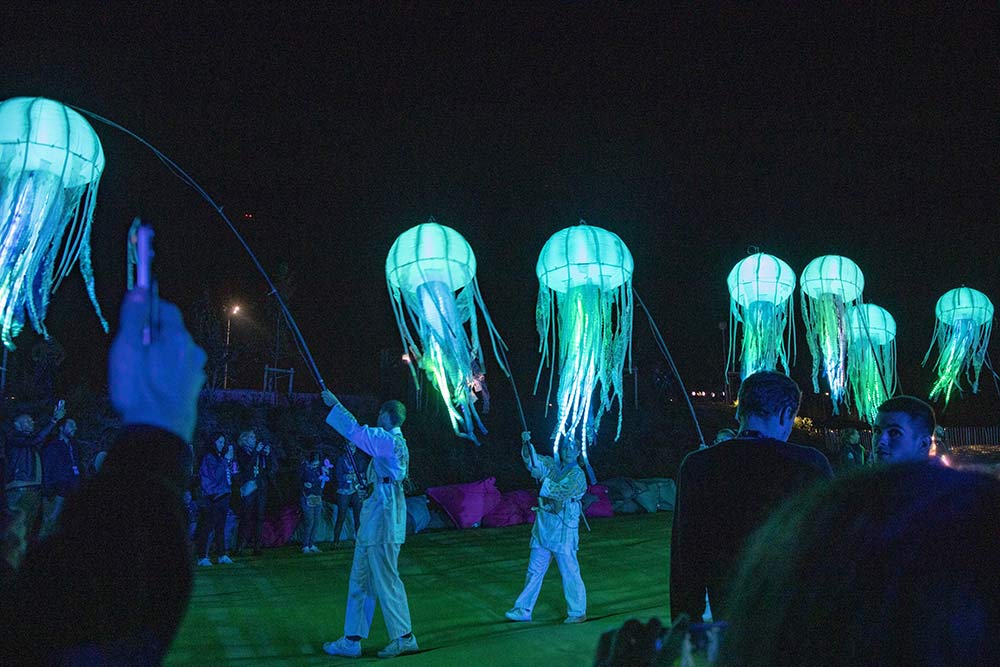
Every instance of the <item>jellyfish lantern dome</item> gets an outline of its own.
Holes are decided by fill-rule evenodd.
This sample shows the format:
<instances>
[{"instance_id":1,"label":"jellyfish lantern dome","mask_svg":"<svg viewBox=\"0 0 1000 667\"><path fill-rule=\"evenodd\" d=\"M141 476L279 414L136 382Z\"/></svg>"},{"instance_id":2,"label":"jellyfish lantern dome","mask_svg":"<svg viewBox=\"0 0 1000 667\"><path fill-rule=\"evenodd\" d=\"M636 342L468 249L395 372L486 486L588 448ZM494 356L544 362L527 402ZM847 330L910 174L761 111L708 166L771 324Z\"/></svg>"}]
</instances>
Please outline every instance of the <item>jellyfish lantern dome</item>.
<instances>
[{"instance_id":1,"label":"jellyfish lantern dome","mask_svg":"<svg viewBox=\"0 0 1000 667\"><path fill-rule=\"evenodd\" d=\"M476 259L471 247L459 232L430 218L428 222L408 229L396 239L389 252L386 262L386 278L402 343L411 363L421 368L444 400L452 426L457 434L478 444L476 430L487 432L474 405L481 396L485 411L488 407L488 394L485 383L485 362L479 336L478 307L495 352L503 344L488 314L476 280ZM498 357L498 366L509 375L506 364Z\"/></svg>"},{"instance_id":2,"label":"jellyfish lantern dome","mask_svg":"<svg viewBox=\"0 0 1000 667\"><path fill-rule=\"evenodd\" d=\"M861 304L864 285L864 277L859 267L851 260L843 256L827 255L812 260L804 269L800 277L802 314L806 330L806 337L812 357L812 379L814 392L819 393L819 377L821 369L827 380L834 415L838 414L840 405L846 397L849 336L846 312L853 306Z\"/></svg>"},{"instance_id":3,"label":"jellyfish lantern dome","mask_svg":"<svg viewBox=\"0 0 1000 667\"><path fill-rule=\"evenodd\" d=\"M52 99L20 97L0 102L0 337L6 347L14 349L13 340L23 328L27 316L37 332L48 336L44 322L50 297L78 261L88 294L104 329L109 330L96 298L89 242L99 180L105 164L103 149L95 131L79 113Z\"/></svg>"},{"instance_id":4,"label":"jellyfish lantern dome","mask_svg":"<svg viewBox=\"0 0 1000 667\"><path fill-rule=\"evenodd\" d=\"M789 369L789 349L794 347L794 325L788 327L791 299L796 283L796 276L790 266L781 259L765 253L755 253L736 263L726 280L730 295L730 341L727 368L736 361L736 329L742 324L743 336L739 359L742 379L758 371L774 371L780 364L786 374Z\"/></svg>"},{"instance_id":5,"label":"jellyfish lantern dome","mask_svg":"<svg viewBox=\"0 0 1000 667\"><path fill-rule=\"evenodd\" d=\"M874 423L878 408L883 402L895 394L897 388L896 359L896 323L891 314L883 308L873 304L863 304L852 308L847 312L850 335L848 371L848 381L849 391L859 417L870 424Z\"/></svg>"},{"instance_id":6,"label":"jellyfish lantern dome","mask_svg":"<svg viewBox=\"0 0 1000 667\"><path fill-rule=\"evenodd\" d=\"M922 364L926 364L936 343L940 354L935 367L938 377L929 393L932 400L943 394L946 408L954 389L961 391L961 375L965 375L973 393L977 392L981 369L986 358L995 307L988 297L980 291L965 286L947 291L936 303L936 323L931 344Z\"/></svg>"},{"instance_id":7,"label":"jellyfish lantern dome","mask_svg":"<svg viewBox=\"0 0 1000 667\"><path fill-rule=\"evenodd\" d=\"M557 454L561 439L569 438L576 442L586 461L588 444L596 434L602 417L617 397L619 405L618 436L621 428L622 369L630 352L633 312L632 276L634 267L632 255L623 241L614 233L582 222L578 225L564 229L551 236L542 248L536 267L539 284L536 318L542 358L535 384L536 392L543 367L547 362L553 374L558 364L557 422L554 433L554 449ZM552 377L550 373L548 396L551 397Z\"/></svg>"}]
</instances>

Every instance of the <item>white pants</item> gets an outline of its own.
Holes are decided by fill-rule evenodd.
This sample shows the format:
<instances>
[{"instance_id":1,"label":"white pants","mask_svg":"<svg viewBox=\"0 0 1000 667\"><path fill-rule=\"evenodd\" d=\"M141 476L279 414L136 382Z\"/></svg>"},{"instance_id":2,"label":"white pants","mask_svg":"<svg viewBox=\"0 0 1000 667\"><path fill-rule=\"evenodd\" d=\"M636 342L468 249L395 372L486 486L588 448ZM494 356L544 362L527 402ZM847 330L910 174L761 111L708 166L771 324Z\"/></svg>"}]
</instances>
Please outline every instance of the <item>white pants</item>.
<instances>
[{"instance_id":1,"label":"white pants","mask_svg":"<svg viewBox=\"0 0 1000 667\"><path fill-rule=\"evenodd\" d=\"M554 557L562 578L563 588L568 608L568 616L583 616L586 612L586 591L581 575L576 550L568 553L553 552L541 547L532 547L529 560L525 586L515 603L515 608L522 608L531 612L538 598L544 577L551 561Z\"/></svg>"},{"instance_id":2,"label":"white pants","mask_svg":"<svg viewBox=\"0 0 1000 667\"><path fill-rule=\"evenodd\" d=\"M376 601L381 604L382 611L389 637L395 639L411 632L411 621L405 589L398 573L398 558L401 544L379 544L368 546L356 545L350 576L344 631L345 636L368 637L373 617Z\"/></svg>"}]
</instances>

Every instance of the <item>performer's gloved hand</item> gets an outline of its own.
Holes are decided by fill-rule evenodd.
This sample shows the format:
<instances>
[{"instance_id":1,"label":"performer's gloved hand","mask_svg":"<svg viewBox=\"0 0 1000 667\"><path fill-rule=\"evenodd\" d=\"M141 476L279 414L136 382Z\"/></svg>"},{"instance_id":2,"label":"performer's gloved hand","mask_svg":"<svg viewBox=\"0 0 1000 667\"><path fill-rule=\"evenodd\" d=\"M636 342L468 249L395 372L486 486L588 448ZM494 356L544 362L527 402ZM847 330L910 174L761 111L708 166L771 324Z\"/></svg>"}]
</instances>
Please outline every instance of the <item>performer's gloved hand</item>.
<instances>
[{"instance_id":1,"label":"performer's gloved hand","mask_svg":"<svg viewBox=\"0 0 1000 667\"><path fill-rule=\"evenodd\" d=\"M534 467L530 469L530 473L532 477L538 480L542 480L545 476L545 472L542 468L538 467Z\"/></svg>"},{"instance_id":2,"label":"performer's gloved hand","mask_svg":"<svg viewBox=\"0 0 1000 667\"><path fill-rule=\"evenodd\" d=\"M53 412L53 421L57 422L64 418L66 412L65 407L65 403L62 401L60 401L55 408Z\"/></svg>"},{"instance_id":3,"label":"performer's gloved hand","mask_svg":"<svg viewBox=\"0 0 1000 667\"><path fill-rule=\"evenodd\" d=\"M523 444L527 445L531 443L531 435L530 431L525 431L521 433L521 439Z\"/></svg>"},{"instance_id":4,"label":"performer's gloved hand","mask_svg":"<svg viewBox=\"0 0 1000 667\"><path fill-rule=\"evenodd\" d=\"M185 327L179 309L171 303L164 301L159 302L159 327L149 345L143 345L143 331L150 308L150 294L146 289L133 289L125 296L120 313L119 330L112 344L109 357L109 390L112 404L126 424L146 424L160 427L173 433L190 444L194 432L197 414L197 398L205 380L204 366L206 358L205 352L195 344Z\"/></svg>"},{"instance_id":5,"label":"performer's gloved hand","mask_svg":"<svg viewBox=\"0 0 1000 667\"><path fill-rule=\"evenodd\" d=\"M324 403L328 407L332 407L339 402L337 398L331 391L324 389L321 394L322 399Z\"/></svg>"}]
</instances>

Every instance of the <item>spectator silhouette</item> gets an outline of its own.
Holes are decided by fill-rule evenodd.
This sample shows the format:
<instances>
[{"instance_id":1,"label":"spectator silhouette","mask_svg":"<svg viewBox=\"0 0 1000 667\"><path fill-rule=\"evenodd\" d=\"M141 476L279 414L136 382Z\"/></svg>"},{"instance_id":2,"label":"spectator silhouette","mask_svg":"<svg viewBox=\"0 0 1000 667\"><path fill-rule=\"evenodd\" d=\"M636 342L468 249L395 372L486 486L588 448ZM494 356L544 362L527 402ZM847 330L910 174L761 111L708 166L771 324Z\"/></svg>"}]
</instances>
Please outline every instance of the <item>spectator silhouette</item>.
<instances>
[{"instance_id":1,"label":"spectator silhouette","mask_svg":"<svg viewBox=\"0 0 1000 667\"><path fill-rule=\"evenodd\" d=\"M745 554L727 615L731 624L723 645L723 664L743 667L873 665L888 667L959 667L1000 664L1000 577L1000 481L917 461L860 470L815 488L788 503L754 536Z\"/></svg>"}]
</instances>

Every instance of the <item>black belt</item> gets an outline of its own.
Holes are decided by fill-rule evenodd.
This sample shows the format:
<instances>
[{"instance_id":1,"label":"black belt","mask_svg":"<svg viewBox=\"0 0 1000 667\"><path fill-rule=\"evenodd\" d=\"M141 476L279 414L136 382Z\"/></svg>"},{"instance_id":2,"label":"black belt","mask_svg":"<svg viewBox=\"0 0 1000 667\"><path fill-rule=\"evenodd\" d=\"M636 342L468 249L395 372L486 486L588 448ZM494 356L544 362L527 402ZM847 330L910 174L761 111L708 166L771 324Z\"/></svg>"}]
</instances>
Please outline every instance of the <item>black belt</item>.
<instances>
[{"instance_id":1,"label":"black belt","mask_svg":"<svg viewBox=\"0 0 1000 667\"><path fill-rule=\"evenodd\" d=\"M384 484L389 484L393 482L392 478L388 477L383 477L380 481Z\"/></svg>"}]
</instances>

